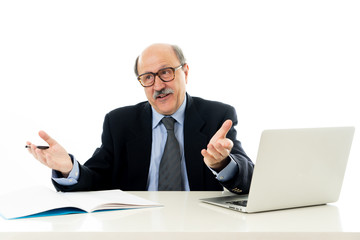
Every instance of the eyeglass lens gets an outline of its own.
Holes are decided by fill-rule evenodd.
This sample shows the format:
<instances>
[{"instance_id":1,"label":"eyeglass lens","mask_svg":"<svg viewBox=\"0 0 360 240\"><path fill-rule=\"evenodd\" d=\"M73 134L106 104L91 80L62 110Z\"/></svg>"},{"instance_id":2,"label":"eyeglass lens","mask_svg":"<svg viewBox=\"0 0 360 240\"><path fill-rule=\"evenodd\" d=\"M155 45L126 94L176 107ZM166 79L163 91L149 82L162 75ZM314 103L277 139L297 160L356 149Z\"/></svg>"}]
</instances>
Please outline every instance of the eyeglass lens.
<instances>
[{"instance_id":1,"label":"eyeglass lens","mask_svg":"<svg viewBox=\"0 0 360 240\"><path fill-rule=\"evenodd\" d=\"M156 73L150 73L142 75L139 80L141 81L144 86L152 85L155 80L156 75L158 75L161 80L165 81L169 81L173 80L174 76L174 69L172 68L165 68L160 70Z\"/></svg>"}]
</instances>

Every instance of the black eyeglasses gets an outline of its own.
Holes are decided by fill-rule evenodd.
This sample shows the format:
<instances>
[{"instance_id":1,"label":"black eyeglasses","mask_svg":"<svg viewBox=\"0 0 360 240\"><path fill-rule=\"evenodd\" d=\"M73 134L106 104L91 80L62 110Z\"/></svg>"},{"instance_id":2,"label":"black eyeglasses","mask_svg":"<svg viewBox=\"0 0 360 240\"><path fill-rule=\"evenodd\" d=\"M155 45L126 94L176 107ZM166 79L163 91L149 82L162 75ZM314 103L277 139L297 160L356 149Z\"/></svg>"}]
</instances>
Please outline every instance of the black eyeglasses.
<instances>
[{"instance_id":1,"label":"black eyeglasses","mask_svg":"<svg viewBox=\"0 0 360 240\"><path fill-rule=\"evenodd\" d=\"M156 73L149 72L139 75L137 79L143 87L149 87L153 85L155 81L156 76L157 76L164 82L169 82L175 79L175 71L184 66L182 65L179 66L174 68L172 67L163 68L161 69Z\"/></svg>"}]
</instances>

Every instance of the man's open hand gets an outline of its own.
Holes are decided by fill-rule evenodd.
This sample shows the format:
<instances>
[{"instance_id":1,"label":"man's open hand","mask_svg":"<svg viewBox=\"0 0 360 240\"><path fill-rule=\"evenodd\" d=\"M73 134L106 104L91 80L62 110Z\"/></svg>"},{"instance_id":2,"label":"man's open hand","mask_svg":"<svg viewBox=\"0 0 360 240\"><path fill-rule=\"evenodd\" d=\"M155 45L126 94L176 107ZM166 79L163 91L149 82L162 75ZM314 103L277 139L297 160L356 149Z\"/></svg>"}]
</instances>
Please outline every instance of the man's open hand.
<instances>
[{"instance_id":1,"label":"man's open hand","mask_svg":"<svg viewBox=\"0 0 360 240\"><path fill-rule=\"evenodd\" d=\"M40 137L49 144L49 148L45 150L39 149L35 145L30 142L26 142L31 147L27 149L33 156L43 164L50 168L61 172L64 177L67 177L72 169L73 165L70 157L65 149L53 139L44 131L40 131L39 134Z\"/></svg>"}]
</instances>

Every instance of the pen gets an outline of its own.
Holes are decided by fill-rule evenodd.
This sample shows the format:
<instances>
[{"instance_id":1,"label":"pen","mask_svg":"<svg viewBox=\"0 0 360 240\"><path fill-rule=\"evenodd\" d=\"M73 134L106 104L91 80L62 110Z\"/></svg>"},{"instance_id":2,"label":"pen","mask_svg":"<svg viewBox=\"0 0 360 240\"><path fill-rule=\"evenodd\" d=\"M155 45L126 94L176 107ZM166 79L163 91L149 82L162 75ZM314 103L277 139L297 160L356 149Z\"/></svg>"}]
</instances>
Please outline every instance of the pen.
<instances>
[{"instance_id":1,"label":"pen","mask_svg":"<svg viewBox=\"0 0 360 240\"><path fill-rule=\"evenodd\" d=\"M50 147L48 146L37 146L38 149L47 149ZM31 148L31 146L27 145L26 144L25 148Z\"/></svg>"}]
</instances>

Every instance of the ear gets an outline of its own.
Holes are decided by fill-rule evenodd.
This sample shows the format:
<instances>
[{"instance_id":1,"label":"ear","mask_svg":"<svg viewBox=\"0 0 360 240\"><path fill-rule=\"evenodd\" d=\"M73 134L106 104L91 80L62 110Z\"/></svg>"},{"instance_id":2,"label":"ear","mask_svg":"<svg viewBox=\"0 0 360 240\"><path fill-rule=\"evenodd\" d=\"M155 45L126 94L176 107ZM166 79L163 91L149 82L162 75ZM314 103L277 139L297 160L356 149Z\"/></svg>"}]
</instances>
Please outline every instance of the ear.
<instances>
[{"instance_id":1,"label":"ear","mask_svg":"<svg viewBox=\"0 0 360 240\"><path fill-rule=\"evenodd\" d=\"M188 80L188 76L189 68L188 64L184 64L183 69L185 76L185 81L187 85Z\"/></svg>"}]
</instances>

